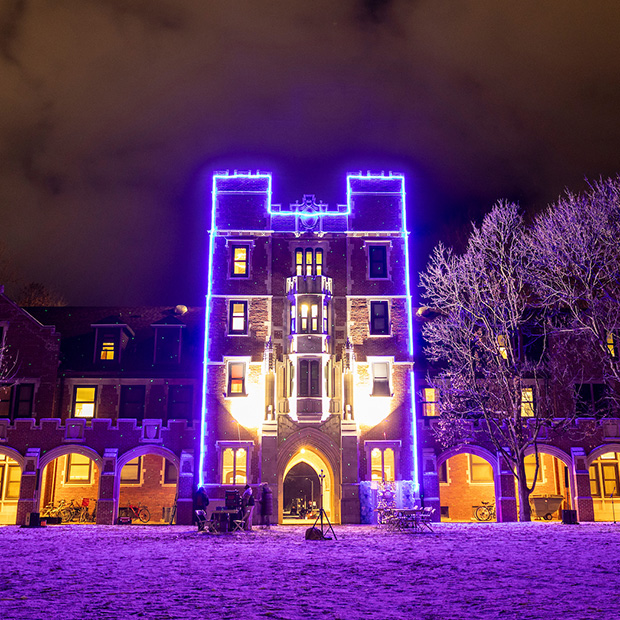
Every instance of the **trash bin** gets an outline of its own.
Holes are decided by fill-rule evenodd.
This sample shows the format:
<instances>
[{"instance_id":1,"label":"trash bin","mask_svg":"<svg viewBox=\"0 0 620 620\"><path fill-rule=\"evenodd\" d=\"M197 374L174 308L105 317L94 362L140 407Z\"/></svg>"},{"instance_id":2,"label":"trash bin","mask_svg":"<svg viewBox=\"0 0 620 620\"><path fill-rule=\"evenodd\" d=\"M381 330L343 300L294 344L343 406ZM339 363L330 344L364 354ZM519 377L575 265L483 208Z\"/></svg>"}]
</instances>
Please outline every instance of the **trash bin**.
<instances>
[{"instance_id":1,"label":"trash bin","mask_svg":"<svg viewBox=\"0 0 620 620\"><path fill-rule=\"evenodd\" d=\"M577 510L562 510L562 524L578 524L577 515Z\"/></svg>"}]
</instances>

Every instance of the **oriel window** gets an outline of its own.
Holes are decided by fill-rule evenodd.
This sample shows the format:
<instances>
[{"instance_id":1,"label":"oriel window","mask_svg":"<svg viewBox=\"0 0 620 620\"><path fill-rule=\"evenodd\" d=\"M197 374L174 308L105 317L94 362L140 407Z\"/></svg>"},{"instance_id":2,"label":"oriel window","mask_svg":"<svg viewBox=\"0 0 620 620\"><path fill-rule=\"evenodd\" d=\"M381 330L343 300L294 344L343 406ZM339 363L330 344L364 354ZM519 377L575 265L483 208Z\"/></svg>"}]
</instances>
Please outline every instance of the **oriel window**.
<instances>
[{"instance_id":1,"label":"oriel window","mask_svg":"<svg viewBox=\"0 0 620 620\"><path fill-rule=\"evenodd\" d=\"M321 362L318 360L303 359L299 361L298 397L321 397Z\"/></svg>"},{"instance_id":2,"label":"oriel window","mask_svg":"<svg viewBox=\"0 0 620 620\"><path fill-rule=\"evenodd\" d=\"M370 322L370 335L389 335L390 331L388 308L388 301L371 301L370 306L371 319Z\"/></svg>"},{"instance_id":3,"label":"oriel window","mask_svg":"<svg viewBox=\"0 0 620 620\"><path fill-rule=\"evenodd\" d=\"M245 362L228 362L228 396L245 396Z\"/></svg>"}]
</instances>

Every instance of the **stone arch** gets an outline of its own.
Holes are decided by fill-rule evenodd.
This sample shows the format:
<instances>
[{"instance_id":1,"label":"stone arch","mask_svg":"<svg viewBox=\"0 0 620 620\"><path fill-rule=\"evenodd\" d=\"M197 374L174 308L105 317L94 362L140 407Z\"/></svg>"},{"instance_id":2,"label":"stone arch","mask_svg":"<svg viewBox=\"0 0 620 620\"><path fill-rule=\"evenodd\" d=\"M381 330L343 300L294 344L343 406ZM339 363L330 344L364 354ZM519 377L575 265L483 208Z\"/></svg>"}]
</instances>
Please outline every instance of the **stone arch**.
<instances>
[{"instance_id":1,"label":"stone arch","mask_svg":"<svg viewBox=\"0 0 620 620\"><path fill-rule=\"evenodd\" d=\"M0 454L4 454L19 464L22 471L24 471L25 459L19 452L14 449L7 446L0 446Z\"/></svg>"},{"instance_id":2,"label":"stone arch","mask_svg":"<svg viewBox=\"0 0 620 620\"><path fill-rule=\"evenodd\" d=\"M496 455L495 455L489 450L481 446L478 446L474 444L470 444L456 448L452 448L440 454L437 459L437 466L438 468L449 459L460 454L473 454L482 458L489 462L493 469L495 475L497 476L498 470L498 460Z\"/></svg>"},{"instance_id":3,"label":"stone arch","mask_svg":"<svg viewBox=\"0 0 620 620\"><path fill-rule=\"evenodd\" d=\"M610 443L596 447L592 450L587 457L586 461L587 469L597 459L603 454L610 452L620 452L620 443Z\"/></svg>"},{"instance_id":4,"label":"stone arch","mask_svg":"<svg viewBox=\"0 0 620 620\"><path fill-rule=\"evenodd\" d=\"M539 444L538 449L539 453L548 454L555 457L571 470L572 470L572 461L571 456L561 449L549 444ZM531 447L526 450L526 456L536 453L532 445Z\"/></svg>"},{"instance_id":5,"label":"stone arch","mask_svg":"<svg viewBox=\"0 0 620 620\"><path fill-rule=\"evenodd\" d=\"M80 454L93 460L101 473L102 463L102 457L93 449L83 445L72 444L62 445L51 450L41 457L39 463L39 469L42 471L49 463L58 458L73 453Z\"/></svg>"},{"instance_id":6,"label":"stone arch","mask_svg":"<svg viewBox=\"0 0 620 620\"><path fill-rule=\"evenodd\" d=\"M283 485L285 476L292 465L305 460L298 455L302 448L311 452L324 463L332 485L331 512L330 518L336 523L340 522L341 483L339 458L340 450L336 442L324 433L312 428L303 428L285 439L278 451L277 464L278 494L278 518L281 523L283 516Z\"/></svg>"}]
</instances>

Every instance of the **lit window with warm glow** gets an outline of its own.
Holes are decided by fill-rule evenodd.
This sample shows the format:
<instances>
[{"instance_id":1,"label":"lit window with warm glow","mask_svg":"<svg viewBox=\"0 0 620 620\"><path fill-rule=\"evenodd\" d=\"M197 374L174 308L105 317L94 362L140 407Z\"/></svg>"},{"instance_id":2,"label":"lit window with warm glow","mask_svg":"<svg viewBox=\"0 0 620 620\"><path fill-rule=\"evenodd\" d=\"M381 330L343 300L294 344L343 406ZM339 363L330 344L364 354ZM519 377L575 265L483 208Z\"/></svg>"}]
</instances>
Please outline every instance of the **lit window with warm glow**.
<instances>
[{"instance_id":1,"label":"lit window with warm glow","mask_svg":"<svg viewBox=\"0 0 620 620\"><path fill-rule=\"evenodd\" d=\"M247 301L238 301L234 300L229 302L229 334L234 335L246 335L248 331L248 306Z\"/></svg>"},{"instance_id":2,"label":"lit window with warm glow","mask_svg":"<svg viewBox=\"0 0 620 620\"><path fill-rule=\"evenodd\" d=\"M508 345L506 336L500 333L497 338L498 342L498 347L500 355L504 360L508 360Z\"/></svg>"},{"instance_id":3,"label":"lit window with warm glow","mask_svg":"<svg viewBox=\"0 0 620 620\"><path fill-rule=\"evenodd\" d=\"M74 405L73 416L80 418L95 418L96 391L96 387L76 387L74 394Z\"/></svg>"},{"instance_id":4,"label":"lit window with warm glow","mask_svg":"<svg viewBox=\"0 0 620 620\"><path fill-rule=\"evenodd\" d=\"M247 453L246 449L242 448L235 449L231 448L226 448L222 454L222 484L245 484L247 477Z\"/></svg>"},{"instance_id":5,"label":"lit window with warm glow","mask_svg":"<svg viewBox=\"0 0 620 620\"><path fill-rule=\"evenodd\" d=\"M534 409L534 393L533 388L522 388L521 405L521 417L534 417L535 414Z\"/></svg>"},{"instance_id":6,"label":"lit window with warm glow","mask_svg":"<svg viewBox=\"0 0 620 620\"><path fill-rule=\"evenodd\" d=\"M391 482L395 481L395 456L393 448L380 448L376 447L371 450L371 480L379 482Z\"/></svg>"},{"instance_id":7,"label":"lit window with warm glow","mask_svg":"<svg viewBox=\"0 0 620 620\"><path fill-rule=\"evenodd\" d=\"M228 362L228 396L245 396L245 362Z\"/></svg>"},{"instance_id":8,"label":"lit window with warm glow","mask_svg":"<svg viewBox=\"0 0 620 620\"><path fill-rule=\"evenodd\" d=\"M111 361L115 359L115 342L111 340L104 340L102 343L100 355L100 359L106 361Z\"/></svg>"},{"instance_id":9,"label":"lit window with warm glow","mask_svg":"<svg viewBox=\"0 0 620 620\"><path fill-rule=\"evenodd\" d=\"M65 483L68 484L91 484L92 474L92 462L90 458L79 454L73 453L68 455L67 460L67 465Z\"/></svg>"},{"instance_id":10,"label":"lit window with warm glow","mask_svg":"<svg viewBox=\"0 0 620 620\"><path fill-rule=\"evenodd\" d=\"M608 332L606 341L607 343L607 348L609 353L613 359L617 359L616 338L614 332Z\"/></svg>"},{"instance_id":11,"label":"lit window with warm glow","mask_svg":"<svg viewBox=\"0 0 620 620\"><path fill-rule=\"evenodd\" d=\"M21 468L17 462L5 455L0 454L0 502L7 500L18 500L21 481Z\"/></svg>"},{"instance_id":12,"label":"lit window with warm glow","mask_svg":"<svg viewBox=\"0 0 620 620\"><path fill-rule=\"evenodd\" d=\"M306 248L307 249L298 248L295 252L295 272L297 276L311 277L323 275L324 259L322 249L318 249Z\"/></svg>"},{"instance_id":13,"label":"lit window with warm glow","mask_svg":"<svg viewBox=\"0 0 620 620\"><path fill-rule=\"evenodd\" d=\"M301 276L303 275L304 255L303 250L299 249L295 252L296 271L296 275Z\"/></svg>"},{"instance_id":14,"label":"lit window with warm glow","mask_svg":"<svg viewBox=\"0 0 620 620\"><path fill-rule=\"evenodd\" d=\"M322 250L318 249L315 252L315 272L317 276L318 276L322 275L323 265L323 254Z\"/></svg>"},{"instance_id":15,"label":"lit window with warm glow","mask_svg":"<svg viewBox=\"0 0 620 620\"><path fill-rule=\"evenodd\" d=\"M427 387L422 390L422 394L423 400L422 404L423 406L423 415L426 417L432 417L439 416L439 409L437 397L437 390L431 387Z\"/></svg>"},{"instance_id":16,"label":"lit window with warm glow","mask_svg":"<svg viewBox=\"0 0 620 620\"><path fill-rule=\"evenodd\" d=\"M231 277L249 277L249 247L246 245L232 245L232 270Z\"/></svg>"},{"instance_id":17,"label":"lit window with warm glow","mask_svg":"<svg viewBox=\"0 0 620 620\"><path fill-rule=\"evenodd\" d=\"M620 491L620 453L614 452L609 452L602 455L592 463L589 470L590 478L590 488L592 497L618 498Z\"/></svg>"},{"instance_id":18,"label":"lit window with warm glow","mask_svg":"<svg viewBox=\"0 0 620 620\"><path fill-rule=\"evenodd\" d=\"M490 484L494 482L493 468L489 462L482 458L476 455L470 454L469 457L469 464L470 482L474 484Z\"/></svg>"},{"instance_id":19,"label":"lit window with warm glow","mask_svg":"<svg viewBox=\"0 0 620 620\"><path fill-rule=\"evenodd\" d=\"M140 484L141 480L142 461L141 457L136 457L136 458L126 463L121 472L121 485L130 484Z\"/></svg>"},{"instance_id":20,"label":"lit window with warm glow","mask_svg":"<svg viewBox=\"0 0 620 620\"><path fill-rule=\"evenodd\" d=\"M534 474L536 470L536 456L533 454L525 457L524 462L527 482L528 486L531 486L534 478ZM539 466L536 478L536 483L543 483L543 458L541 454L539 454Z\"/></svg>"}]
</instances>

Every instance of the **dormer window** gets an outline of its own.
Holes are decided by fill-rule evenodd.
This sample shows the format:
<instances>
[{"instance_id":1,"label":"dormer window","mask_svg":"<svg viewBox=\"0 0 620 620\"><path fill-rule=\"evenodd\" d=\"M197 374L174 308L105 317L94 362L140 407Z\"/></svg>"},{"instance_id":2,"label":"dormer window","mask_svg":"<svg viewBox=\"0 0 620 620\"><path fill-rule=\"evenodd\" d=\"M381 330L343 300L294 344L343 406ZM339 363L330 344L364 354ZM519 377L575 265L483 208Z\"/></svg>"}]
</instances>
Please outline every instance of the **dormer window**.
<instances>
[{"instance_id":1,"label":"dormer window","mask_svg":"<svg viewBox=\"0 0 620 620\"><path fill-rule=\"evenodd\" d=\"M117 317L111 316L100 323L91 325L95 330L95 340L94 363L101 366L114 366L119 364L121 360L121 354L128 342L130 337L135 335L129 326L119 321Z\"/></svg>"},{"instance_id":2,"label":"dormer window","mask_svg":"<svg viewBox=\"0 0 620 620\"><path fill-rule=\"evenodd\" d=\"M115 359L116 351L116 344L114 340L110 339L108 340L103 340L100 355L100 359L106 361L111 361Z\"/></svg>"},{"instance_id":3,"label":"dormer window","mask_svg":"<svg viewBox=\"0 0 620 620\"><path fill-rule=\"evenodd\" d=\"M180 362L181 354L182 330L181 332L182 325L155 325L155 343L154 360L156 364L177 364Z\"/></svg>"}]
</instances>

